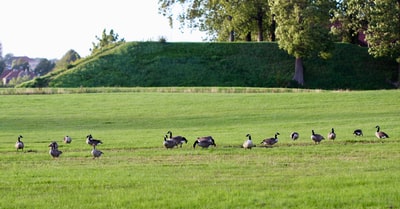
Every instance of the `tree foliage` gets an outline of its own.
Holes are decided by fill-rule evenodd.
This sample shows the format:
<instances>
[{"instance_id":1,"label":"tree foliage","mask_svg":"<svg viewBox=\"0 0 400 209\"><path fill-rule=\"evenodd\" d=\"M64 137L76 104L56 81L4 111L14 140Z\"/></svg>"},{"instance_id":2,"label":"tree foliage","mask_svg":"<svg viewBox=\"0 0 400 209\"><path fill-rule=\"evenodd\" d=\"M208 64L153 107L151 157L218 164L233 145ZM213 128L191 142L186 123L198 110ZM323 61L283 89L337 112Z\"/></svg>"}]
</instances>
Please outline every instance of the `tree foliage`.
<instances>
[{"instance_id":1,"label":"tree foliage","mask_svg":"<svg viewBox=\"0 0 400 209\"><path fill-rule=\"evenodd\" d=\"M101 37L95 36L97 37L95 37L98 42L96 43L92 42L93 48L91 49L92 53L93 54L100 50L112 45L125 42L126 41L122 38L123 39L119 39L119 36L116 32L115 34L113 29L111 29L108 35L106 29L104 29L102 33Z\"/></svg>"},{"instance_id":2,"label":"tree foliage","mask_svg":"<svg viewBox=\"0 0 400 209\"><path fill-rule=\"evenodd\" d=\"M333 27L331 28L333 33L334 34L339 37L339 40L345 42L362 45L360 42L359 44L358 35L362 33L367 29L368 21L368 12L366 9L368 6L368 0L345 0L337 2L334 12L334 15L331 21L332 21Z\"/></svg>"},{"instance_id":3,"label":"tree foliage","mask_svg":"<svg viewBox=\"0 0 400 209\"><path fill-rule=\"evenodd\" d=\"M80 56L75 50L71 49L56 63L57 68L64 68L68 67L68 65L72 63L81 58Z\"/></svg>"},{"instance_id":4,"label":"tree foliage","mask_svg":"<svg viewBox=\"0 0 400 209\"><path fill-rule=\"evenodd\" d=\"M369 53L375 57L379 57L386 56L390 57L394 59L400 64L400 0L372 0L369 12L370 12L370 16L368 28L367 33L367 40L369 44Z\"/></svg>"},{"instance_id":5,"label":"tree foliage","mask_svg":"<svg viewBox=\"0 0 400 209\"><path fill-rule=\"evenodd\" d=\"M250 40L254 38L259 41L263 41L265 35L269 35L272 37L274 30L271 30L272 18L268 1L262 0L207 0L203 1L199 0L159 0L159 12L170 20L170 26L173 27L174 18L177 12L179 13L176 17L180 25L180 28L188 27L189 28L196 28L207 33L210 40L232 40ZM178 12L178 5L185 9Z\"/></svg>"},{"instance_id":6,"label":"tree foliage","mask_svg":"<svg viewBox=\"0 0 400 209\"><path fill-rule=\"evenodd\" d=\"M295 73L293 79L302 85L304 84L302 60L300 59L317 54L321 56L326 55L333 43L330 34L330 20L331 16L330 12L336 2L329 0L297 0L293 1L281 0L274 0L272 7L272 11L276 16L277 27L276 31L279 47L283 49L296 58Z\"/></svg>"},{"instance_id":7,"label":"tree foliage","mask_svg":"<svg viewBox=\"0 0 400 209\"><path fill-rule=\"evenodd\" d=\"M35 67L34 72L39 75L44 75L51 71L55 66L55 62L51 61L48 60L44 58L45 59L41 59L38 65Z\"/></svg>"}]
</instances>

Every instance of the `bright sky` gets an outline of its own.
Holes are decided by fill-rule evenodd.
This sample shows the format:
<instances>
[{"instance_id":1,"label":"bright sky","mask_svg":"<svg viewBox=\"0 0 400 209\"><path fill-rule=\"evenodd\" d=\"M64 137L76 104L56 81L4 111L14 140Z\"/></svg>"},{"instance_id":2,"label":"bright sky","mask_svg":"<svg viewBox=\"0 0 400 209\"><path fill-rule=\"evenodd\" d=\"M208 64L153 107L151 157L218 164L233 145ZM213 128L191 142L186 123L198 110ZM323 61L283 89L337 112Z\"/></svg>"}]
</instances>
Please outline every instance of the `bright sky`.
<instances>
[{"instance_id":1,"label":"bright sky","mask_svg":"<svg viewBox=\"0 0 400 209\"><path fill-rule=\"evenodd\" d=\"M16 56L27 56L34 58L60 59L68 50L73 49L83 57L90 54L89 50L92 46L92 42L97 42L95 36L101 36L103 29L106 29L108 34L111 28L119 34L119 38L123 38L127 41L158 41L159 37L166 37L167 42L198 42L202 41L203 34L197 31L192 31L188 30L183 33L178 29L178 24L174 25L174 29L170 28L167 19L158 13L158 0L112 0L108 1L102 0L6 0L1 3L0 16L0 41L3 47L3 56L10 52Z\"/></svg>"}]
</instances>

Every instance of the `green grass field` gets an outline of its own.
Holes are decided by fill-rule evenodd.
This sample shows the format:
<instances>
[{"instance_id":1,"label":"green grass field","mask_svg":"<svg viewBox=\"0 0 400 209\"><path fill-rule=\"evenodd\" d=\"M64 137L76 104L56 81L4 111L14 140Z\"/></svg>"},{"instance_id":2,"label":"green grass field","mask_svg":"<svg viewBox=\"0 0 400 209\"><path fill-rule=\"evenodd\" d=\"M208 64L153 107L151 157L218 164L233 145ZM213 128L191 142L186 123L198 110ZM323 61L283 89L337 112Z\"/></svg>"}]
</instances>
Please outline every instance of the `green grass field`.
<instances>
[{"instance_id":1,"label":"green grass field","mask_svg":"<svg viewBox=\"0 0 400 209\"><path fill-rule=\"evenodd\" d=\"M0 140L0 208L319 208L400 208L400 102L400 91L393 90L371 91L308 91L260 89L219 90L214 88L188 89L183 88L175 91L156 89L148 90L122 89L118 91L89 93L42 94L5 93L1 91ZM259 146L249 150L239 148L249 132L254 141L258 145L264 138L273 137L275 132L280 132L279 141L272 149ZM189 141L183 148L165 149L162 144L164 136L169 129L176 135L185 136ZM85 138L89 133L105 142L97 147L105 153L98 159L92 159L90 146L85 143ZM196 137L212 135L218 146L207 149L191 148ZM325 140L316 146L310 138L312 129L326 137L331 128L335 128L338 138L334 141ZM52 159L48 152L48 143L57 140L63 153L59 159ZM389 135L390 139L378 139L374 136L376 124ZM21 133L25 147L23 152L15 150L14 144ZM364 137L354 137L351 132L360 127L364 133ZM300 140L291 141L289 134L293 131L299 131ZM71 135L73 142L67 145L61 142L64 135Z\"/></svg>"}]
</instances>

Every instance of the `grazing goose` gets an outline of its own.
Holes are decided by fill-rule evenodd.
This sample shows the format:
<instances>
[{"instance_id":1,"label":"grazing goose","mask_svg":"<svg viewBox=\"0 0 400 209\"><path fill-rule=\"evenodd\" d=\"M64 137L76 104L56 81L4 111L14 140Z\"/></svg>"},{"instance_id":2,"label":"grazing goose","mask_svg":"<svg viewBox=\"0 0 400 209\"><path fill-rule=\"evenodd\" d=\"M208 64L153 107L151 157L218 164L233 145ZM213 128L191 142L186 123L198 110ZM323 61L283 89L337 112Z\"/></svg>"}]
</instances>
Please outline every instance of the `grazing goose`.
<instances>
[{"instance_id":1,"label":"grazing goose","mask_svg":"<svg viewBox=\"0 0 400 209\"><path fill-rule=\"evenodd\" d=\"M18 138L17 143L16 141L15 147L17 151L18 151L20 148L23 152L24 144L21 140L22 137L23 139L22 135L19 135Z\"/></svg>"},{"instance_id":2,"label":"grazing goose","mask_svg":"<svg viewBox=\"0 0 400 209\"><path fill-rule=\"evenodd\" d=\"M355 131L354 129L353 135L358 136L363 136L363 133L361 129L356 129Z\"/></svg>"},{"instance_id":3,"label":"grazing goose","mask_svg":"<svg viewBox=\"0 0 400 209\"><path fill-rule=\"evenodd\" d=\"M93 159L98 158L103 154L105 154L103 152L94 148L93 149L91 152L91 153L93 157Z\"/></svg>"},{"instance_id":4,"label":"grazing goose","mask_svg":"<svg viewBox=\"0 0 400 209\"><path fill-rule=\"evenodd\" d=\"M175 140L169 139L167 141L167 137L169 136L165 135L164 137L164 141L163 143L164 147L168 149L171 148L175 148L173 147L177 146L177 144Z\"/></svg>"},{"instance_id":5,"label":"grazing goose","mask_svg":"<svg viewBox=\"0 0 400 209\"><path fill-rule=\"evenodd\" d=\"M242 147L246 149L253 149L251 148L255 146L252 141L251 136L252 135L248 134L245 136L249 138L243 143Z\"/></svg>"},{"instance_id":6,"label":"grazing goose","mask_svg":"<svg viewBox=\"0 0 400 209\"><path fill-rule=\"evenodd\" d=\"M193 148L197 147L195 146L197 145L203 148L207 148L212 145L215 147L216 147L215 141L211 136L208 136L204 137L198 137L197 140L196 139L193 145Z\"/></svg>"},{"instance_id":7,"label":"grazing goose","mask_svg":"<svg viewBox=\"0 0 400 209\"><path fill-rule=\"evenodd\" d=\"M102 141L100 140L94 139L90 133L87 137L86 143L94 147L98 145L98 144L102 144Z\"/></svg>"},{"instance_id":8,"label":"grazing goose","mask_svg":"<svg viewBox=\"0 0 400 209\"><path fill-rule=\"evenodd\" d=\"M375 133L376 137L380 139L389 138L389 136L384 132L380 131L380 126L376 125L378 126L376 126L377 130Z\"/></svg>"},{"instance_id":9,"label":"grazing goose","mask_svg":"<svg viewBox=\"0 0 400 209\"><path fill-rule=\"evenodd\" d=\"M72 138L71 137L67 135L68 136L65 136L63 140L65 144L66 143L68 144L72 142Z\"/></svg>"},{"instance_id":10,"label":"grazing goose","mask_svg":"<svg viewBox=\"0 0 400 209\"><path fill-rule=\"evenodd\" d=\"M49 144L48 147L52 147L51 148L49 152L49 154L54 158L52 159L57 158L62 154L62 151L59 150L55 147L59 147L58 146L56 142L53 142Z\"/></svg>"},{"instance_id":11,"label":"grazing goose","mask_svg":"<svg viewBox=\"0 0 400 209\"><path fill-rule=\"evenodd\" d=\"M273 136L275 137L269 138L264 139L261 143L262 144L266 146L271 146L277 143L278 141L278 140L277 136L280 135L278 132Z\"/></svg>"},{"instance_id":12,"label":"grazing goose","mask_svg":"<svg viewBox=\"0 0 400 209\"><path fill-rule=\"evenodd\" d=\"M299 133L297 132L293 132L290 134L290 138L293 140L297 140L299 137Z\"/></svg>"},{"instance_id":13,"label":"grazing goose","mask_svg":"<svg viewBox=\"0 0 400 209\"><path fill-rule=\"evenodd\" d=\"M172 136L172 132L170 131L168 131L167 134L169 134L169 138L170 140L174 140L178 146L179 145L182 149L182 145L184 141L186 143L188 142L186 138L182 136Z\"/></svg>"},{"instance_id":14,"label":"grazing goose","mask_svg":"<svg viewBox=\"0 0 400 209\"><path fill-rule=\"evenodd\" d=\"M319 144L323 139L324 141L324 137L323 136L319 134L315 134L314 130L312 130L312 132L311 139L316 143L314 144Z\"/></svg>"},{"instance_id":15,"label":"grazing goose","mask_svg":"<svg viewBox=\"0 0 400 209\"><path fill-rule=\"evenodd\" d=\"M329 132L327 138L331 140L335 140L336 136L336 133L334 132L334 128L332 128L330 134Z\"/></svg>"}]
</instances>

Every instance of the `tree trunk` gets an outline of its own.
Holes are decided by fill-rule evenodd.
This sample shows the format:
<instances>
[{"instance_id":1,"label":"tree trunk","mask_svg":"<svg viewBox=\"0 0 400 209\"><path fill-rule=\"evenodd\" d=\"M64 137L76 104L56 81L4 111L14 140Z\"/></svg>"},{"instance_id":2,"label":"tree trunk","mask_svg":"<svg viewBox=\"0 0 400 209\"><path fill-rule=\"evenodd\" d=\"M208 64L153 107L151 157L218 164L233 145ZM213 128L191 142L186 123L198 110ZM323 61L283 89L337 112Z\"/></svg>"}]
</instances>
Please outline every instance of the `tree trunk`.
<instances>
[{"instance_id":1,"label":"tree trunk","mask_svg":"<svg viewBox=\"0 0 400 209\"><path fill-rule=\"evenodd\" d=\"M251 42L251 32L248 32L245 39L247 42Z\"/></svg>"},{"instance_id":2,"label":"tree trunk","mask_svg":"<svg viewBox=\"0 0 400 209\"><path fill-rule=\"evenodd\" d=\"M235 37L234 39L235 34L234 36L234 32L235 31L231 30L229 36L229 40L230 42L234 42L234 41Z\"/></svg>"},{"instance_id":3,"label":"tree trunk","mask_svg":"<svg viewBox=\"0 0 400 209\"><path fill-rule=\"evenodd\" d=\"M263 30L263 13L260 11L258 14L257 22L258 28L258 42L260 42L264 41Z\"/></svg>"},{"instance_id":4,"label":"tree trunk","mask_svg":"<svg viewBox=\"0 0 400 209\"><path fill-rule=\"evenodd\" d=\"M276 34L275 36L276 24L275 16L273 13L272 17L272 21L270 29L271 36L270 37L271 41L274 42L276 41Z\"/></svg>"},{"instance_id":5,"label":"tree trunk","mask_svg":"<svg viewBox=\"0 0 400 209\"><path fill-rule=\"evenodd\" d=\"M398 62L398 74L397 72L398 76L397 74L396 87L399 88L400 88L400 62Z\"/></svg>"},{"instance_id":6,"label":"tree trunk","mask_svg":"<svg viewBox=\"0 0 400 209\"><path fill-rule=\"evenodd\" d=\"M303 85L304 85L304 71L303 67L302 58L298 57L300 58L296 58L295 65L295 73L293 77L293 80L297 82L298 84Z\"/></svg>"}]
</instances>

